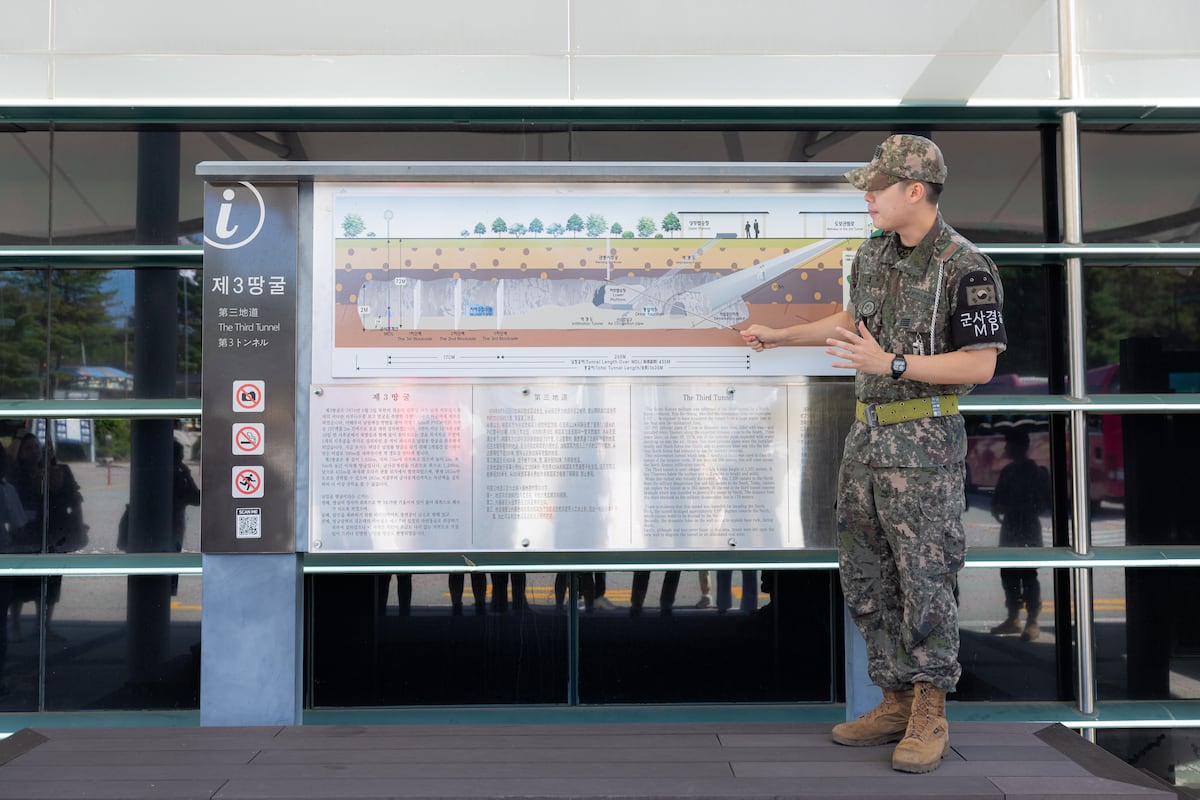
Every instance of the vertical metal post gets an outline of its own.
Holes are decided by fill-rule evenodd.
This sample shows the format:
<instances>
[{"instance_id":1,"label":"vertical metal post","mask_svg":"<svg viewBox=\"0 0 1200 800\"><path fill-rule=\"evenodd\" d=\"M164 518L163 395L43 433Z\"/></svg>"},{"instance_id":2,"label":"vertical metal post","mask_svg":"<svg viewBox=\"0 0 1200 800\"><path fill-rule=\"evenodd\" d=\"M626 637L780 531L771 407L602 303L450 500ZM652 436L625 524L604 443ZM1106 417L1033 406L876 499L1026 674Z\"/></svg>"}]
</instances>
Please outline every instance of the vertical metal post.
<instances>
[{"instance_id":1,"label":"vertical metal post","mask_svg":"<svg viewBox=\"0 0 1200 800\"><path fill-rule=\"evenodd\" d=\"M1081 714L1095 714L1096 687L1092 595L1092 574L1090 569L1074 569L1072 577L1076 639L1077 707ZM1074 527L1073 549L1076 554L1087 555L1091 552L1091 535L1089 502L1087 417L1083 410L1075 410L1070 413L1071 480ZM1082 258L1067 258L1066 270L1067 286L1069 396L1073 399L1085 399L1087 394L1083 274ZM1064 244L1082 244L1080 147L1077 111L1066 111L1063 115L1063 180ZM1064 100L1076 99L1079 89L1074 0L1059 0L1060 91ZM1083 736L1094 740L1094 729L1084 729Z\"/></svg>"},{"instance_id":2,"label":"vertical metal post","mask_svg":"<svg viewBox=\"0 0 1200 800\"><path fill-rule=\"evenodd\" d=\"M131 424L130 489L128 552L172 552L173 420L134 420ZM175 396L178 275L173 269L138 269L135 274L134 316L137 334L134 356L134 387L138 398L169 398ZM143 132L138 134L137 219L136 240L138 244L174 243L178 233L180 134L176 132ZM171 576L165 575L132 575L127 578L127 603L129 684L135 690L152 690L165 660L169 637Z\"/></svg>"},{"instance_id":3,"label":"vertical metal post","mask_svg":"<svg viewBox=\"0 0 1200 800\"><path fill-rule=\"evenodd\" d=\"M580 706L579 681L580 656L579 652L580 640L578 605L580 595L578 582L579 572L572 572L568 574L567 589L567 634L568 664L567 705L575 707Z\"/></svg>"}]
</instances>

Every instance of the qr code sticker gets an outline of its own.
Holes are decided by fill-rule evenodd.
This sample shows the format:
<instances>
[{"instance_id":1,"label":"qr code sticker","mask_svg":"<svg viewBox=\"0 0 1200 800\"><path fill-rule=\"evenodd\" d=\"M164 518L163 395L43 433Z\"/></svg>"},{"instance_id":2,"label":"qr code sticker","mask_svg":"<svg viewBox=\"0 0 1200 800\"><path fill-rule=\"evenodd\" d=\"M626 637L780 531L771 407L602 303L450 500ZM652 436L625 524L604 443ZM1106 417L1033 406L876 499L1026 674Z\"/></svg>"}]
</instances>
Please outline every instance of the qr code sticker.
<instances>
[{"instance_id":1,"label":"qr code sticker","mask_svg":"<svg viewBox=\"0 0 1200 800\"><path fill-rule=\"evenodd\" d=\"M236 512L236 539L258 539L262 537L261 524L261 508L238 508Z\"/></svg>"}]
</instances>

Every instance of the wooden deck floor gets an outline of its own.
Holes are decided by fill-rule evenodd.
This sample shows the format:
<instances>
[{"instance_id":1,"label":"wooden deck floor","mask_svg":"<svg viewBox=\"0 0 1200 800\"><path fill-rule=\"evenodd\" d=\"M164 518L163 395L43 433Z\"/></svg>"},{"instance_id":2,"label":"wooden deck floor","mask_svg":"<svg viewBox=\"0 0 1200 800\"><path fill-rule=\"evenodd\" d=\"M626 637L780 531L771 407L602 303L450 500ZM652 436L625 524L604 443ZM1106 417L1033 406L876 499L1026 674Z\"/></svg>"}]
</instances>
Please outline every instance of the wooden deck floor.
<instances>
[{"instance_id":1,"label":"wooden deck floor","mask_svg":"<svg viewBox=\"0 0 1200 800\"><path fill-rule=\"evenodd\" d=\"M891 747L847 748L830 743L827 725L811 724L665 724L397 726L315 726L244 728L111 728L23 729L0 743L0 798L183 799L243 800L266 798L349 800L353 798L687 798L888 798L892 800L927 798L1175 800L1175 791L1058 725L999 723L954 723L951 753L940 769L927 775L907 775L890 770Z\"/></svg>"}]
</instances>

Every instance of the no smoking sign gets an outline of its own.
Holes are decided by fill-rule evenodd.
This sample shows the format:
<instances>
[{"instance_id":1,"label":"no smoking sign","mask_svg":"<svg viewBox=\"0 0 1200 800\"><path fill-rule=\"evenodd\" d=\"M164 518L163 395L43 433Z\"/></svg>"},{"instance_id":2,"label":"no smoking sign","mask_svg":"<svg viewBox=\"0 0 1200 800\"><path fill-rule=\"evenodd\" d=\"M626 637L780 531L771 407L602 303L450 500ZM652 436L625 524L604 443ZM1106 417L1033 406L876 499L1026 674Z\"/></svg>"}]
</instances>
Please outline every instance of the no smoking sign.
<instances>
[{"instance_id":1,"label":"no smoking sign","mask_svg":"<svg viewBox=\"0 0 1200 800\"><path fill-rule=\"evenodd\" d=\"M262 455L264 451L264 423L233 423L232 428L232 446L231 450L233 455Z\"/></svg>"}]
</instances>

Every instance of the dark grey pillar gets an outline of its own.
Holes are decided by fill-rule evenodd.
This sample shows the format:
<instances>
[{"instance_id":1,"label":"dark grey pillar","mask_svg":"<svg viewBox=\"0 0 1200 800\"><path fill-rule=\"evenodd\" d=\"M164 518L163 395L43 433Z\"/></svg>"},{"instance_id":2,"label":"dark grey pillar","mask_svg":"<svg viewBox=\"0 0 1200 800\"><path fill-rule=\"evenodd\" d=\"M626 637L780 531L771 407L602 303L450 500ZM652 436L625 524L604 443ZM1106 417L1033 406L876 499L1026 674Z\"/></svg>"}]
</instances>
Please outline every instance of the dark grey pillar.
<instances>
[{"instance_id":1,"label":"dark grey pillar","mask_svg":"<svg viewBox=\"0 0 1200 800\"><path fill-rule=\"evenodd\" d=\"M134 420L131 424L130 498L128 548L130 552L173 552L172 511L173 419ZM135 335L134 386L137 399L172 398L175 394L178 321L176 307L178 276L174 269L137 269L135 275L134 319ZM175 132L144 132L138 134L136 244L176 244L179 210L180 138ZM130 576L127 580L127 601L129 680L134 687L148 685L157 680L165 656L170 622L170 576Z\"/></svg>"}]
</instances>

